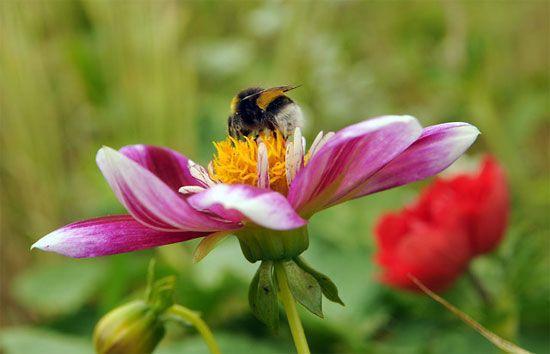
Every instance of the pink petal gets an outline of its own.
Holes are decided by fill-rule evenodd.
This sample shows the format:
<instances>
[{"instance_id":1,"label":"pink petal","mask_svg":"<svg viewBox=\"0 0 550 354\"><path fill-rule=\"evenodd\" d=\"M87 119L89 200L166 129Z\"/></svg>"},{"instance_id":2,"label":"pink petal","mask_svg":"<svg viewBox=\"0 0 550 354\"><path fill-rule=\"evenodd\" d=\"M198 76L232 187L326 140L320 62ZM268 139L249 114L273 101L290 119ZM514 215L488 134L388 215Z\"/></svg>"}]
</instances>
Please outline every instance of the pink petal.
<instances>
[{"instance_id":1,"label":"pink petal","mask_svg":"<svg viewBox=\"0 0 550 354\"><path fill-rule=\"evenodd\" d=\"M198 211L191 207L182 195L171 188L154 174L137 163L119 152L108 147L103 147L98 152L96 159L98 165L117 197L135 219L145 225L158 230L171 231L220 231L235 228L237 225Z\"/></svg>"},{"instance_id":2,"label":"pink petal","mask_svg":"<svg viewBox=\"0 0 550 354\"><path fill-rule=\"evenodd\" d=\"M332 200L331 205L337 204L347 200L406 184L432 176L440 172L449 166L465 152L473 143L479 134L479 129L467 123L456 122L432 126L425 128L420 138L398 156L380 170L361 185L339 200Z\"/></svg>"},{"instance_id":3,"label":"pink petal","mask_svg":"<svg viewBox=\"0 0 550 354\"><path fill-rule=\"evenodd\" d=\"M135 161L143 167L150 171L165 183L171 188L176 191L183 186L204 186L202 182L193 177L189 169L189 161L186 157L175 151L164 147L145 145L131 145L123 147L119 151L124 155Z\"/></svg>"},{"instance_id":4,"label":"pink petal","mask_svg":"<svg viewBox=\"0 0 550 354\"><path fill-rule=\"evenodd\" d=\"M290 187L288 198L295 209L300 211L300 215L310 215L314 212L324 208L329 201L340 197L356 187L404 150L420 136L422 129L417 120L410 116L384 116L359 123L340 130L323 146L319 150L302 170L297 174Z\"/></svg>"},{"instance_id":5,"label":"pink petal","mask_svg":"<svg viewBox=\"0 0 550 354\"><path fill-rule=\"evenodd\" d=\"M306 224L308 222L301 218L295 211L284 196L276 192L270 190L258 188L246 185L233 185L219 184L202 192L195 194L188 199L189 203L198 209L212 211L225 218L235 221L244 221L249 220L256 224L268 228L278 230L286 230L298 228Z\"/></svg>"},{"instance_id":6,"label":"pink petal","mask_svg":"<svg viewBox=\"0 0 550 354\"><path fill-rule=\"evenodd\" d=\"M32 245L31 249L36 248L57 253L74 258L87 258L129 252L188 240L205 236L212 235L212 233L200 232L167 232L154 230L144 226L128 215L114 215L76 222L56 230L45 236Z\"/></svg>"}]
</instances>

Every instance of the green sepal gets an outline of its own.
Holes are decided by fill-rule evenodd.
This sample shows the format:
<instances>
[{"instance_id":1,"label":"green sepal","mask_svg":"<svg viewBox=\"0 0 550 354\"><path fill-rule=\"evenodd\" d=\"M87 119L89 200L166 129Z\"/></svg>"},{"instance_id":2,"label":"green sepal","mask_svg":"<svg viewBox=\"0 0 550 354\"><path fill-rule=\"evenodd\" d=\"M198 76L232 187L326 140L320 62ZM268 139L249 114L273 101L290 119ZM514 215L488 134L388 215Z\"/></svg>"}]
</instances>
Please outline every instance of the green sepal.
<instances>
[{"instance_id":1,"label":"green sepal","mask_svg":"<svg viewBox=\"0 0 550 354\"><path fill-rule=\"evenodd\" d=\"M249 303L251 309L255 316L272 330L277 331L279 323L279 312L277 294L273 273L273 261L262 261L262 262L251 282L248 295Z\"/></svg>"},{"instance_id":2,"label":"green sepal","mask_svg":"<svg viewBox=\"0 0 550 354\"><path fill-rule=\"evenodd\" d=\"M294 261L285 261L283 264L290 290L295 299L312 313L322 318L324 317L322 310L322 290L317 280L310 274L301 269Z\"/></svg>"},{"instance_id":3,"label":"green sepal","mask_svg":"<svg viewBox=\"0 0 550 354\"><path fill-rule=\"evenodd\" d=\"M307 226L291 230L283 230L285 231L267 229L253 224L249 224L244 227L235 233L239 241L243 254L248 261L252 263L265 260L278 261L288 260L298 256L308 248L309 242Z\"/></svg>"},{"instance_id":4,"label":"green sepal","mask_svg":"<svg viewBox=\"0 0 550 354\"><path fill-rule=\"evenodd\" d=\"M301 257L294 258L294 260L299 267L303 270L308 273L316 279L320 286L323 294L327 299L331 301L339 304L345 307L344 303L339 296L337 287L334 283L329 277L324 274L317 271L307 264Z\"/></svg>"}]
</instances>

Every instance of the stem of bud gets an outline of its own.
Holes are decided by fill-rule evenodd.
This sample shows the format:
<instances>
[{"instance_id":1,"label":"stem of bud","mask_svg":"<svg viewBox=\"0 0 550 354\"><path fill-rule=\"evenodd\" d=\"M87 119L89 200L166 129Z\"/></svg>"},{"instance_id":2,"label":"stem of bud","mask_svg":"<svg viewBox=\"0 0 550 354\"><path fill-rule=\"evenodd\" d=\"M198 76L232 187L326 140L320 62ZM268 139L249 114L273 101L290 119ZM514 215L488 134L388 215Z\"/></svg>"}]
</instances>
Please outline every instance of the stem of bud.
<instances>
[{"instance_id":1,"label":"stem of bud","mask_svg":"<svg viewBox=\"0 0 550 354\"><path fill-rule=\"evenodd\" d=\"M211 353L214 354L221 354L219 347L209 327L201 318L197 313L177 304L173 304L170 308L167 309L166 314L183 321L189 323L194 326L203 338Z\"/></svg>"},{"instance_id":2,"label":"stem of bud","mask_svg":"<svg viewBox=\"0 0 550 354\"><path fill-rule=\"evenodd\" d=\"M466 275L468 279L479 296L486 307L488 308L492 307L493 302L490 295L483 285L483 284L476 275L472 272L471 268L470 268L466 271Z\"/></svg>"}]
</instances>

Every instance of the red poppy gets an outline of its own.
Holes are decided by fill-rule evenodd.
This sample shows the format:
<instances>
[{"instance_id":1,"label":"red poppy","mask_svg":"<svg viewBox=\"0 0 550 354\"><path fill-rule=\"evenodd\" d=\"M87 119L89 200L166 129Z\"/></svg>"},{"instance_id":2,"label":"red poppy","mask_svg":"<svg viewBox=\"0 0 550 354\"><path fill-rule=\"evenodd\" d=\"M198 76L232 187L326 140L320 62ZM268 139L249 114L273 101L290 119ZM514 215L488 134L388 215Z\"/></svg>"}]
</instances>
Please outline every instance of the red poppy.
<instances>
[{"instance_id":1,"label":"red poppy","mask_svg":"<svg viewBox=\"0 0 550 354\"><path fill-rule=\"evenodd\" d=\"M439 178L422 193L418 201L398 212L384 215L377 224L376 233L379 249L376 257L383 270L381 280L390 285L411 290L418 290L408 275L413 275L430 288L436 290L443 290L451 285L454 281L468 266L470 260L475 256L492 251L500 242L506 229L509 210L508 193L504 172L493 157L485 157L480 170L473 174L460 174L448 179Z\"/></svg>"}]
</instances>

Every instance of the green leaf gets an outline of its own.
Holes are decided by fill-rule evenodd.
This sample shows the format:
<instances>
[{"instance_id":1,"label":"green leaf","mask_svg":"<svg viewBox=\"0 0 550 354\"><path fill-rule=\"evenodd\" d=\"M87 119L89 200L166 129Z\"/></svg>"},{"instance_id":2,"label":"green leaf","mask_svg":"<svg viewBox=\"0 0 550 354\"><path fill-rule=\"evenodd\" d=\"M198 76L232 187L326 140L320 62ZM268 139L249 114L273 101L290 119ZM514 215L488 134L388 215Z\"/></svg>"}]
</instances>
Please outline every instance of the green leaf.
<instances>
[{"instance_id":1,"label":"green leaf","mask_svg":"<svg viewBox=\"0 0 550 354\"><path fill-rule=\"evenodd\" d=\"M301 269L294 261L288 261L283 263L289 286L294 298L311 312L320 317L323 318L322 305L322 290L317 280L310 274Z\"/></svg>"},{"instance_id":2,"label":"green leaf","mask_svg":"<svg viewBox=\"0 0 550 354\"><path fill-rule=\"evenodd\" d=\"M78 260L70 260L50 265L42 265L28 269L14 281L13 294L17 301L30 310L44 316L56 316L70 313L78 309L97 292L105 275L105 263L97 260L90 261Z\"/></svg>"},{"instance_id":3,"label":"green leaf","mask_svg":"<svg viewBox=\"0 0 550 354\"><path fill-rule=\"evenodd\" d=\"M90 339L65 335L50 331L22 327L5 329L0 332L0 352L7 354L72 354L76 353L83 354L93 354L93 349L92 344Z\"/></svg>"},{"instance_id":4,"label":"green leaf","mask_svg":"<svg viewBox=\"0 0 550 354\"><path fill-rule=\"evenodd\" d=\"M301 257L297 257L294 261L303 270L308 273L316 279L320 286L322 292L325 297L331 301L345 306L345 305L339 296L337 287L334 283L329 277L324 274L317 271L307 264Z\"/></svg>"},{"instance_id":5,"label":"green leaf","mask_svg":"<svg viewBox=\"0 0 550 354\"><path fill-rule=\"evenodd\" d=\"M277 295L273 275L273 262L269 261L263 261L257 271L250 285L248 297L249 297L249 304L252 311L256 317L267 325L271 330L277 330L279 322L279 315Z\"/></svg>"}]
</instances>

